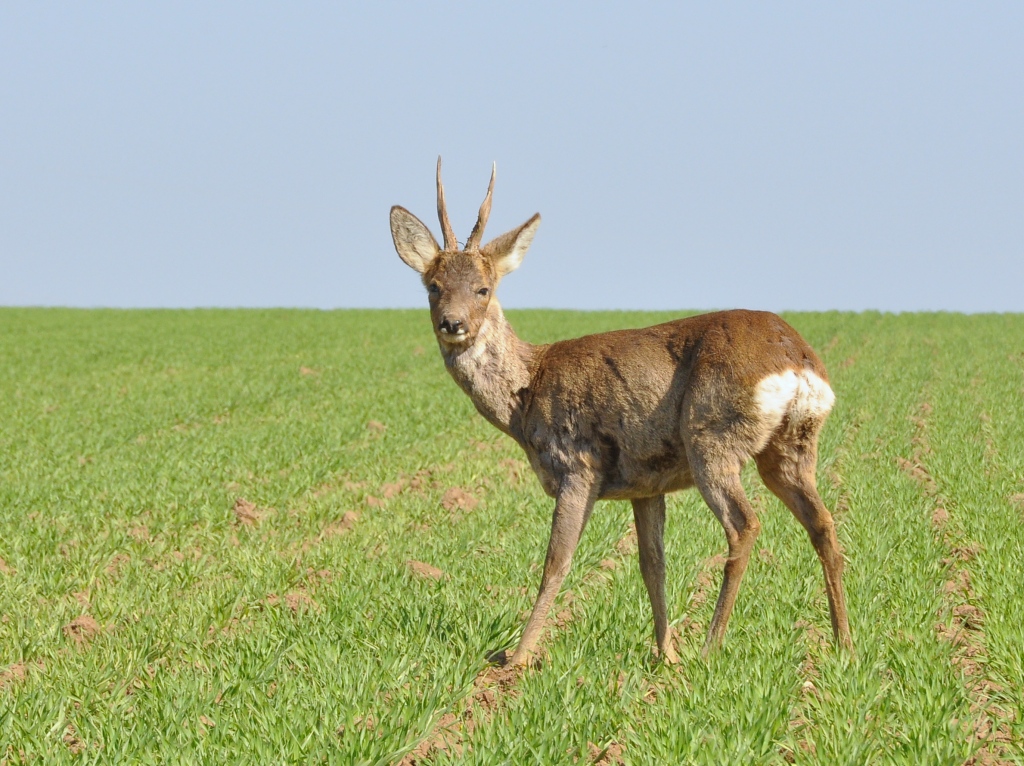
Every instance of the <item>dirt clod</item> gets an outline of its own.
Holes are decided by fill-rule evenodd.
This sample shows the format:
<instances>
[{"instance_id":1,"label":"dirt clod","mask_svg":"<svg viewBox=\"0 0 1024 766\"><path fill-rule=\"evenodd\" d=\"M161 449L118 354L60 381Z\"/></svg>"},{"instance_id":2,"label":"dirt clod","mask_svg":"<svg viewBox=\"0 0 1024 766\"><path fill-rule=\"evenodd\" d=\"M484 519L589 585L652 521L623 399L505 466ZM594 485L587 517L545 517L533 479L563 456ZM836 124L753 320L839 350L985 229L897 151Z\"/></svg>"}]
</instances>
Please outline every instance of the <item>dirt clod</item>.
<instances>
[{"instance_id":1,"label":"dirt clod","mask_svg":"<svg viewBox=\"0 0 1024 766\"><path fill-rule=\"evenodd\" d=\"M381 486L380 490L385 499L389 499L401 493L406 488L407 483L403 478L398 481L393 483L388 483Z\"/></svg>"},{"instance_id":2,"label":"dirt clod","mask_svg":"<svg viewBox=\"0 0 1024 766\"><path fill-rule=\"evenodd\" d=\"M347 511L342 515L341 519L334 522L325 527L320 535L321 540L336 536L341 535L349 531L359 518L358 512L352 511Z\"/></svg>"},{"instance_id":3,"label":"dirt clod","mask_svg":"<svg viewBox=\"0 0 1024 766\"><path fill-rule=\"evenodd\" d=\"M77 645L85 645L101 632L101 627L97 621L90 615L84 614L69 623L63 627L63 631L67 637L73 640Z\"/></svg>"},{"instance_id":4,"label":"dirt clod","mask_svg":"<svg viewBox=\"0 0 1024 766\"><path fill-rule=\"evenodd\" d=\"M236 523L245 526L257 526L264 516L264 512L257 508L256 505L243 498L239 497L235 502L233 508L236 518Z\"/></svg>"},{"instance_id":5,"label":"dirt clod","mask_svg":"<svg viewBox=\"0 0 1024 766\"><path fill-rule=\"evenodd\" d=\"M385 424L376 420L371 420L367 422L366 427L371 433L378 434L382 434L386 431L387 427Z\"/></svg>"},{"instance_id":6,"label":"dirt clod","mask_svg":"<svg viewBox=\"0 0 1024 766\"><path fill-rule=\"evenodd\" d=\"M114 575L118 573L123 565L130 561L130 557L126 554L122 553L117 553L111 560L105 569L108 574Z\"/></svg>"},{"instance_id":7,"label":"dirt clod","mask_svg":"<svg viewBox=\"0 0 1024 766\"><path fill-rule=\"evenodd\" d=\"M286 593L284 598L285 604L294 614L298 614L303 608L316 608L318 605L308 594L300 590Z\"/></svg>"},{"instance_id":8,"label":"dirt clod","mask_svg":"<svg viewBox=\"0 0 1024 766\"><path fill-rule=\"evenodd\" d=\"M27 670L24 663L14 663L4 670L0 672L0 691L7 686L23 682L27 676Z\"/></svg>"},{"instance_id":9,"label":"dirt clod","mask_svg":"<svg viewBox=\"0 0 1024 766\"><path fill-rule=\"evenodd\" d=\"M454 730L459 721L458 717L449 711L441 717L428 737L402 759L397 766L413 766L430 763L437 752L453 750L457 752L461 752L461 736Z\"/></svg>"},{"instance_id":10,"label":"dirt clod","mask_svg":"<svg viewBox=\"0 0 1024 766\"><path fill-rule=\"evenodd\" d=\"M410 560L405 563L412 573L422 578L429 579L437 581L445 578L446 576L444 572L438 568L424 562L414 560Z\"/></svg>"},{"instance_id":11,"label":"dirt clod","mask_svg":"<svg viewBox=\"0 0 1024 766\"><path fill-rule=\"evenodd\" d=\"M62 740L72 755L76 755L80 754L86 749L86 745L85 741L78 737L75 727L70 724L66 727Z\"/></svg>"},{"instance_id":12,"label":"dirt clod","mask_svg":"<svg viewBox=\"0 0 1024 766\"><path fill-rule=\"evenodd\" d=\"M933 496L937 490L934 479L927 470L920 462L900 457L897 460L899 467L912 478L916 481L921 484L927 496Z\"/></svg>"},{"instance_id":13,"label":"dirt clod","mask_svg":"<svg viewBox=\"0 0 1024 766\"><path fill-rule=\"evenodd\" d=\"M16 570L11 567L5 562L3 558L0 558L0 574L2 574L10 576L16 574Z\"/></svg>"},{"instance_id":14,"label":"dirt clod","mask_svg":"<svg viewBox=\"0 0 1024 766\"><path fill-rule=\"evenodd\" d=\"M637 551L637 536L635 526L631 523L625 535L617 542L615 548L617 553L621 556L628 556Z\"/></svg>"},{"instance_id":15,"label":"dirt clod","mask_svg":"<svg viewBox=\"0 0 1024 766\"><path fill-rule=\"evenodd\" d=\"M625 763L622 757L623 751L623 747L618 743L613 741L603 748L599 747L592 742L588 742L588 755L594 766L611 766Z\"/></svg>"},{"instance_id":16,"label":"dirt clod","mask_svg":"<svg viewBox=\"0 0 1024 766\"><path fill-rule=\"evenodd\" d=\"M962 545L954 546L950 551L953 557L958 560L966 563L972 561L983 549L980 543L973 541Z\"/></svg>"},{"instance_id":17,"label":"dirt clod","mask_svg":"<svg viewBox=\"0 0 1024 766\"><path fill-rule=\"evenodd\" d=\"M441 504L444 509L450 512L463 511L472 511L478 506L478 500L466 490L460 487L450 487L444 494L441 500Z\"/></svg>"},{"instance_id":18,"label":"dirt clod","mask_svg":"<svg viewBox=\"0 0 1024 766\"><path fill-rule=\"evenodd\" d=\"M984 621L984 614L979 607L970 604L959 604L953 608L953 613L960 621L967 630L980 630Z\"/></svg>"},{"instance_id":19,"label":"dirt clod","mask_svg":"<svg viewBox=\"0 0 1024 766\"><path fill-rule=\"evenodd\" d=\"M971 584L969 571L965 569L958 569L955 573L954 578L946 582L944 586L944 592L948 595L958 595L965 598L971 594Z\"/></svg>"}]
</instances>

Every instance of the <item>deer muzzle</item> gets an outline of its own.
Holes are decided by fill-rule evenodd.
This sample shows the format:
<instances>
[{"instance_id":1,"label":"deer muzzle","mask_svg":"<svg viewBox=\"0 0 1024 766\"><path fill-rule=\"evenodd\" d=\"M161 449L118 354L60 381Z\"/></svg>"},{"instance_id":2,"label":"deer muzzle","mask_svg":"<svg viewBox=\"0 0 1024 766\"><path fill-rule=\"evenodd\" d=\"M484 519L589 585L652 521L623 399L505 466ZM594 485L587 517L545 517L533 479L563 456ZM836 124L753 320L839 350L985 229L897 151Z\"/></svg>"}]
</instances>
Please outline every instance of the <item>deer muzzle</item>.
<instances>
[{"instance_id":1,"label":"deer muzzle","mask_svg":"<svg viewBox=\"0 0 1024 766\"><path fill-rule=\"evenodd\" d=\"M467 335L467 324L464 320L450 318L446 316L442 318L438 326L438 330L442 335L455 340L461 340Z\"/></svg>"}]
</instances>

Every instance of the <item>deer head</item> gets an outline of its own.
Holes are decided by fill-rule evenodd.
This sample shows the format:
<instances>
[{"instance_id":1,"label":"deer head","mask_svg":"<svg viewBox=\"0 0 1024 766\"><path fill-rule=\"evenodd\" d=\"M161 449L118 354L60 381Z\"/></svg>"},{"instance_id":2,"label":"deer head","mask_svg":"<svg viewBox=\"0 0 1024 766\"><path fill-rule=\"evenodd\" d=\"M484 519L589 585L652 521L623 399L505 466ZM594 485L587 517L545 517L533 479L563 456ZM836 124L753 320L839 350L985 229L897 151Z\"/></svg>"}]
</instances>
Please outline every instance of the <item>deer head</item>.
<instances>
[{"instance_id":1,"label":"deer head","mask_svg":"<svg viewBox=\"0 0 1024 766\"><path fill-rule=\"evenodd\" d=\"M403 261L418 272L427 288L434 331L442 346L455 350L472 345L485 321L492 305L498 306L493 294L500 279L518 267L531 243L540 221L540 215L536 214L523 224L482 246L480 244L490 212L496 170L493 166L489 185L476 222L464 248L460 249L447 213L441 174L441 160L439 156L437 166L437 206L444 242L442 249L425 224L400 205L392 207L390 215L391 230L396 250Z\"/></svg>"}]
</instances>

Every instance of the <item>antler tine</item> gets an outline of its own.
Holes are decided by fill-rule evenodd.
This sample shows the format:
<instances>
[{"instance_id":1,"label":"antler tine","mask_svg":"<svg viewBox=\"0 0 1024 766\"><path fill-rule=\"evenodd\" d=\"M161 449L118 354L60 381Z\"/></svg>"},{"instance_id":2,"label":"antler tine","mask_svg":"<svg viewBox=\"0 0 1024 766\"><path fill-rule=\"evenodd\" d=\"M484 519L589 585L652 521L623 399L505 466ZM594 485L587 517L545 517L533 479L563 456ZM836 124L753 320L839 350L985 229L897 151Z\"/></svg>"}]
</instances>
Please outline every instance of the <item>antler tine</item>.
<instances>
[{"instance_id":1,"label":"antler tine","mask_svg":"<svg viewBox=\"0 0 1024 766\"><path fill-rule=\"evenodd\" d=\"M441 158L439 154L437 165L437 203L438 215L442 230L444 242L444 249L449 251L458 250L458 243L447 212L441 174Z\"/></svg>"},{"instance_id":2,"label":"antler tine","mask_svg":"<svg viewBox=\"0 0 1024 766\"><path fill-rule=\"evenodd\" d=\"M496 174L496 163L492 163L492 171L488 188L485 198L481 205L479 212L477 221L473 228L466 245L466 250L470 250L479 247L489 216L491 208L492 197Z\"/></svg>"}]
</instances>

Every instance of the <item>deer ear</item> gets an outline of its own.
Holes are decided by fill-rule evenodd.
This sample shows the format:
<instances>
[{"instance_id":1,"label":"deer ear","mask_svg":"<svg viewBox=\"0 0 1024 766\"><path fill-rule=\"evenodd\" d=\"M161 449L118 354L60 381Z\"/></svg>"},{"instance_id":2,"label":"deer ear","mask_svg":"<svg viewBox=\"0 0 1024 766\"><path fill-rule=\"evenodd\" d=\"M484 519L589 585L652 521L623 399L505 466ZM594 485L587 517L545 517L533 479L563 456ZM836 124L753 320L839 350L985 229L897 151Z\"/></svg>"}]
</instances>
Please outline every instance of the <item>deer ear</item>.
<instances>
[{"instance_id":1,"label":"deer ear","mask_svg":"<svg viewBox=\"0 0 1024 766\"><path fill-rule=\"evenodd\" d=\"M411 213L400 206L393 206L390 215L390 224L392 236L397 253L406 264L421 274L425 272L439 252L439 246L427 226Z\"/></svg>"},{"instance_id":2,"label":"deer ear","mask_svg":"<svg viewBox=\"0 0 1024 766\"><path fill-rule=\"evenodd\" d=\"M531 244L540 222L540 217L539 213L533 216L524 224L496 238L481 248L481 253L490 259L496 268L499 276L502 277L514 270L520 265L525 254Z\"/></svg>"}]
</instances>

